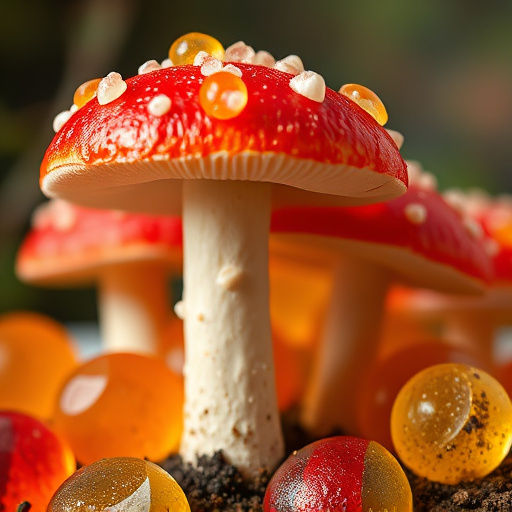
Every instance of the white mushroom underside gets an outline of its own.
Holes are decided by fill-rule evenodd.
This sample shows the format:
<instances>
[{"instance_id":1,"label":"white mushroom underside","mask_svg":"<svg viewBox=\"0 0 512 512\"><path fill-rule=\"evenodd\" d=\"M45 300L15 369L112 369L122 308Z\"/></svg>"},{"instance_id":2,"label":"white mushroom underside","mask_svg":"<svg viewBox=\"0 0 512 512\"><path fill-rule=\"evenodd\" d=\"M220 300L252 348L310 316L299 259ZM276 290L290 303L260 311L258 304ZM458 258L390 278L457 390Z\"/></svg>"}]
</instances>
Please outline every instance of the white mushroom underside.
<instances>
[{"instance_id":1,"label":"white mushroom underside","mask_svg":"<svg viewBox=\"0 0 512 512\"><path fill-rule=\"evenodd\" d=\"M59 197L89 207L132 210L158 214L181 214L181 187L177 185L177 180L213 179L218 180L241 180L288 185L287 187L273 186L272 199L273 206L306 205L336 206L374 202L394 198L405 192L406 186L398 179L369 170L340 164L325 164L310 160L297 158L282 154L247 151L235 154L219 152L203 158L189 157L185 158L144 160L137 162L128 161L124 163L89 165L70 163L56 168L42 179L41 188L48 197Z\"/></svg>"},{"instance_id":2,"label":"white mushroom underside","mask_svg":"<svg viewBox=\"0 0 512 512\"><path fill-rule=\"evenodd\" d=\"M389 270L401 283L417 287L423 287L449 293L474 294L481 294L483 290L483 281L469 275L449 264L433 261L409 249L401 247L354 240L303 234L291 234L279 233L276 237L283 246L284 251L293 251L293 247L301 247L305 245L324 251L326 250L344 252L354 257L359 257Z\"/></svg>"}]
</instances>

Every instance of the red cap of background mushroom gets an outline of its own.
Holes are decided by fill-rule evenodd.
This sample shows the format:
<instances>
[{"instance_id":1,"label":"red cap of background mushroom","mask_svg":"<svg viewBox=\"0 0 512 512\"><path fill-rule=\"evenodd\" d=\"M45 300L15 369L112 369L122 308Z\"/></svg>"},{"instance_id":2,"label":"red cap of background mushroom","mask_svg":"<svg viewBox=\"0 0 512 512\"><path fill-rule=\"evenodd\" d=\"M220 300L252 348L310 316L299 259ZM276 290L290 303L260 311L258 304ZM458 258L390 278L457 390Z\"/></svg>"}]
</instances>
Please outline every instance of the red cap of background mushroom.
<instances>
[{"instance_id":1,"label":"red cap of background mushroom","mask_svg":"<svg viewBox=\"0 0 512 512\"><path fill-rule=\"evenodd\" d=\"M371 115L347 97L325 87L323 79L316 73L299 70L289 63L284 67L294 74L259 64L274 61L239 42L225 51L226 65L203 52L183 61L190 48L204 45L219 57L224 52L219 42L197 33L186 35L170 48L179 48L171 57L177 66L154 70L124 81L117 75L100 84L97 99L92 99L67 120L50 144L41 167L41 187L44 193L87 205L155 212L180 213L183 204L184 253L184 296L183 311L186 349L185 376L185 422L181 453L185 460L195 463L198 454L212 454L219 449L248 476L256 476L262 467L272 470L284 455L275 391L268 297L268 236L272 204L360 204L392 198L406 191L407 169L392 138Z\"/></svg>"},{"instance_id":2,"label":"red cap of background mushroom","mask_svg":"<svg viewBox=\"0 0 512 512\"><path fill-rule=\"evenodd\" d=\"M487 285L483 294L477 297L445 295L429 290L410 290L402 300L398 294L394 294L390 307L397 313L408 315L425 324L441 324L444 338L479 352L480 356L493 363L502 364L495 344L497 327L512 322L512 203L508 197L493 198L485 192L474 190L466 192L450 190L444 193L445 199L467 217L471 218L484 236L484 245L492 262L492 279Z\"/></svg>"},{"instance_id":3,"label":"red cap of background mushroom","mask_svg":"<svg viewBox=\"0 0 512 512\"><path fill-rule=\"evenodd\" d=\"M453 293L470 293L481 292L485 282L491 278L492 272L490 260L481 239L458 211L447 204L431 184L421 185L420 181L428 182L428 174L418 170L416 180L412 180L408 192L395 200L374 205L340 208L293 208L279 210L273 213L272 228L275 238L285 244L292 244L293 254L300 243L338 253L340 261L324 334L324 340L305 400L303 420L306 426L323 436L339 426L354 433L354 398L353 387L369 357L373 356L379 337L380 320L384 309L385 296L391 281L398 280L415 286L435 289Z\"/></svg>"},{"instance_id":4,"label":"red cap of background mushroom","mask_svg":"<svg viewBox=\"0 0 512 512\"><path fill-rule=\"evenodd\" d=\"M182 233L181 218L128 213L119 211L90 209L76 206L61 200L52 200L40 206L33 215L32 228L21 245L17 256L16 271L19 278L28 283L46 286L73 286L97 283L99 288L99 309L103 342L105 350L132 350L154 353L158 351L160 329L167 320L170 308L167 296L167 279L170 272L180 276L182 269Z\"/></svg>"},{"instance_id":5,"label":"red cap of background mushroom","mask_svg":"<svg viewBox=\"0 0 512 512\"><path fill-rule=\"evenodd\" d=\"M481 293L486 283L491 281L494 275L490 257L484 246L483 237L473 230L474 223L450 206L437 191L420 186L412 181L406 194L391 201L356 207L332 208L292 208L276 210L273 214L271 227L278 252L281 243L294 242L322 249L346 252L384 267L396 275L396 279L416 287L431 288L452 293Z\"/></svg>"}]
</instances>

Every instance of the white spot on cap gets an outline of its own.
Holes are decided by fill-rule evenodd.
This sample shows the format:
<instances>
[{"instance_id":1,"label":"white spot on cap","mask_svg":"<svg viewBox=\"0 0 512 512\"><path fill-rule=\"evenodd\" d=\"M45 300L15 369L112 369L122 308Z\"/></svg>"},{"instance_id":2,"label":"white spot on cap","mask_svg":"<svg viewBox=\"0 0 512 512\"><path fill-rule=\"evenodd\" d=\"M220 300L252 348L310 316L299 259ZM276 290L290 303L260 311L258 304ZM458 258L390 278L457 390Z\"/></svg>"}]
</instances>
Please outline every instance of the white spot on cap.
<instances>
[{"instance_id":1,"label":"white spot on cap","mask_svg":"<svg viewBox=\"0 0 512 512\"><path fill-rule=\"evenodd\" d=\"M227 290L233 290L237 288L241 281L243 276L243 273L241 269L237 267L231 265L227 265L221 269L218 273L216 281L218 285Z\"/></svg>"},{"instance_id":2,"label":"white spot on cap","mask_svg":"<svg viewBox=\"0 0 512 512\"><path fill-rule=\"evenodd\" d=\"M185 304L183 300L177 301L174 307L174 311L178 318L182 320L184 320L186 312L185 309Z\"/></svg>"},{"instance_id":3,"label":"white spot on cap","mask_svg":"<svg viewBox=\"0 0 512 512\"><path fill-rule=\"evenodd\" d=\"M238 77L242 77L242 72L239 68L232 64L226 64L222 69L222 71L231 73Z\"/></svg>"},{"instance_id":4,"label":"white spot on cap","mask_svg":"<svg viewBox=\"0 0 512 512\"><path fill-rule=\"evenodd\" d=\"M466 230L473 238L477 239L481 239L484 233L481 224L472 217L466 215L464 218L464 226Z\"/></svg>"},{"instance_id":5,"label":"white spot on cap","mask_svg":"<svg viewBox=\"0 0 512 512\"><path fill-rule=\"evenodd\" d=\"M155 60L148 60L138 68L138 74L144 74L161 69L161 65Z\"/></svg>"},{"instance_id":6,"label":"white spot on cap","mask_svg":"<svg viewBox=\"0 0 512 512\"><path fill-rule=\"evenodd\" d=\"M300 72L297 68L290 64L280 61L278 61L274 66L274 68L280 71L291 74L295 76L299 74Z\"/></svg>"},{"instance_id":7,"label":"white spot on cap","mask_svg":"<svg viewBox=\"0 0 512 512\"><path fill-rule=\"evenodd\" d=\"M326 88L325 82L322 76L312 71L304 71L290 80L290 87L297 93L317 102L324 102Z\"/></svg>"},{"instance_id":8,"label":"white spot on cap","mask_svg":"<svg viewBox=\"0 0 512 512\"><path fill-rule=\"evenodd\" d=\"M102 79L98 85L97 94L98 101L101 105L105 105L119 98L127 89L127 85L120 74L116 72L112 72Z\"/></svg>"},{"instance_id":9,"label":"white spot on cap","mask_svg":"<svg viewBox=\"0 0 512 512\"><path fill-rule=\"evenodd\" d=\"M252 62L253 64L260 65L272 68L275 64L275 59L269 52L265 51L258 51L255 55Z\"/></svg>"},{"instance_id":10,"label":"white spot on cap","mask_svg":"<svg viewBox=\"0 0 512 512\"><path fill-rule=\"evenodd\" d=\"M229 61L247 63L251 63L255 55L254 49L243 42L240 41L228 47L225 51L225 61Z\"/></svg>"},{"instance_id":11,"label":"white spot on cap","mask_svg":"<svg viewBox=\"0 0 512 512\"><path fill-rule=\"evenodd\" d=\"M398 149L402 147L404 140L404 135L397 131L388 129L385 129L387 133L388 133L395 143Z\"/></svg>"},{"instance_id":12,"label":"white spot on cap","mask_svg":"<svg viewBox=\"0 0 512 512\"><path fill-rule=\"evenodd\" d=\"M171 106L171 100L167 95L161 94L154 97L149 101L148 106L148 110L150 114L159 117L165 115L170 110Z\"/></svg>"},{"instance_id":13,"label":"white spot on cap","mask_svg":"<svg viewBox=\"0 0 512 512\"><path fill-rule=\"evenodd\" d=\"M438 180L437 180L436 176L429 172L423 172L420 176L418 182L418 186L423 189L432 191L437 189Z\"/></svg>"},{"instance_id":14,"label":"white spot on cap","mask_svg":"<svg viewBox=\"0 0 512 512\"><path fill-rule=\"evenodd\" d=\"M460 213L464 213L466 211L465 200L465 195L461 190L457 189L450 189L445 191L444 191L442 195L447 204L451 206L455 210Z\"/></svg>"},{"instance_id":15,"label":"white spot on cap","mask_svg":"<svg viewBox=\"0 0 512 512\"><path fill-rule=\"evenodd\" d=\"M201 66L201 74L204 76L209 76L221 70L222 70L223 65L222 61L203 51L199 51L194 60L194 65Z\"/></svg>"},{"instance_id":16,"label":"white spot on cap","mask_svg":"<svg viewBox=\"0 0 512 512\"><path fill-rule=\"evenodd\" d=\"M279 70L286 72L292 73L292 74L296 75L304 71L304 66L302 60L296 55L290 55L276 62L274 67Z\"/></svg>"},{"instance_id":17,"label":"white spot on cap","mask_svg":"<svg viewBox=\"0 0 512 512\"><path fill-rule=\"evenodd\" d=\"M425 206L419 203L409 203L404 209L404 213L408 221L415 225L419 225L425 223L427 218L427 210Z\"/></svg>"},{"instance_id":18,"label":"white spot on cap","mask_svg":"<svg viewBox=\"0 0 512 512\"><path fill-rule=\"evenodd\" d=\"M416 182L419 180L419 176L424 172L422 166L419 162L415 161L407 161L406 163L407 167L409 180L411 183Z\"/></svg>"},{"instance_id":19,"label":"white spot on cap","mask_svg":"<svg viewBox=\"0 0 512 512\"><path fill-rule=\"evenodd\" d=\"M173 66L174 65L171 59L167 58L163 60L161 64L161 68L168 68Z\"/></svg>"},{"instance_id":20,"label":"white spot on cap","mask_svg":"<svg viewBox=\"0 0 512 512\"><path fill-rule=\"evenodd\" d=\"M60 130L65 123L69 120L72 115L72 112L68 110L65 110L56 115L53 121L53 130L56 132L60 131Z\"/></svg>"},{"instance_id":21,"label":"white spot on cap","mask_svg":"<svg viewBox=\"0 0 512 512\"><path fill-rule=\"evenodd\" d=\"M57 230L55 231L65 232L69 231L76 225L78 218L75 208L69 203L60 199L53 199L38 206L33 212L31 222L33 228L39 230L50 228Z\"/></svg>"}]
</instances>

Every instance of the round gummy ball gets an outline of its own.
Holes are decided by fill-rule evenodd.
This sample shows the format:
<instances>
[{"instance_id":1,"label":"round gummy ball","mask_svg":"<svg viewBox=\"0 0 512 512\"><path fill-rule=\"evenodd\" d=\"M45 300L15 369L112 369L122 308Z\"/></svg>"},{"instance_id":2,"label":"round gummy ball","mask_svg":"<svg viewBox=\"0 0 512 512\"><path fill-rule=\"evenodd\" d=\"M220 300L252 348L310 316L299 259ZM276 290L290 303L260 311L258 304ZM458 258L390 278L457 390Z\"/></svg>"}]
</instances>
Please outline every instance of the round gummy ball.
<instances>
[{"instance_id":1,"label":"round gummy ball","mask_svg":"<svg viewBox=\"0 0 512 512\"><path fill-rule=\"evenodd\" d=\"M79 470L61 485L50 502L47 512L84 512L109 510L113 512L131 511L158 512L164 511L181 512L190 512L189 504L181 488L173 478L161 468L153 463L136 458L126 457L104 459Z\"/></svg>"},{"instance_id":2,"label":"round gummy ball","mask_svg":"<svg viewBox=\"0 0 512 512\"><path fill-rule=\"evenodd\" d=\"M183 388L182 378L171 371L162 360L146 355L130 353L108 353L93 359L78 367L65 382L60 394L54 418L54 426L68 441L79 462L84 465L90 464L102 458L126 456L145 458L155 461L163 460L170 452L178 449L182 428Z\"/></svg>"},{"instance_id":3,"label":"round gummy ball","mask_svg":"<svg viewBox=\"0 0 512 512\"><path fill-rule=\"evenodd\" d=\"M36 418L21 413L9 411L0 411L0 511L16 511L18 506L24 502L29 502L31 506L31 512L44 512L51 497L60 484L75 471L76 465L72 452L55 434Z\"/></svg>"},{"instance_id":4,"label":"round gummy ball","mask_svg":"<svg viewBox=\"0 0 512 512\"><path fill-rule=\"evenodd\" d=\"M430 367L416 374L402 387L394 403L391 416L391 433L396 452L402 462L418 475L440 483L453 484L482 477L498 467L508 453L512 443L512 404L505 390L498 381L485 372L468 365L449 363Z\"/></svg>"},{"instance_id":5,"label":"round gummy ball","mask_svg":"<svg viewBox=\"0 0 512 512\"><path fill-rule=\"evenodd\" d=\"M32 312L19 311L7 313L0 316L0 409L18 411L45 421L50 418L59 389L65 379L78 364L77 352L72 338L61 324L47 316Z\"/></svg>"},{"instance_id":6,"label":"round gummy ball","mask_svg":"<svg viewBox=\"0 0 512 512\"><path fill-rule=\"evenodd\" d=\"M374 511L412 512L413 508L411 490L407 478L395 458L383 447L376 442L349 436L340 436L325 439L315 442L293 453L278 469L269 483L264 499L264 512L315 512L321 510L327 510L349 512Z\"/></svg>"}]
</instances>

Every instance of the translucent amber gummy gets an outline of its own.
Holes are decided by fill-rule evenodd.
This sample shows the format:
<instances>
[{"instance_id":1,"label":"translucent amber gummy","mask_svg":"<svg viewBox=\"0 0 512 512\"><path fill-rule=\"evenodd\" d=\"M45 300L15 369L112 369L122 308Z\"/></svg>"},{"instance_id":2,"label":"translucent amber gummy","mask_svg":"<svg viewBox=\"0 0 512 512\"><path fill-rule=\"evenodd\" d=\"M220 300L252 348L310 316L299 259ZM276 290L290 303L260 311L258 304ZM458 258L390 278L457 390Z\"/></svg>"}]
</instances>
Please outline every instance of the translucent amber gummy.
<instances>
[{"instance_id":1,"label":"translucent amber gummy","mask_svg":"<svg viewBox=\"0 0 512 512\"><path fill-rule=\"evenodd\" d=\"M73 342L69 334L61 324L41 314L29 312L14 312L0 316L0 409L17 410L44 420L51 416L58 391L64 380L76 367L78 363Z\"/></svg>"},{"instance_id":2,"label":"translucent amber gummy","mask_svg":"<svg viewBox=\"0 0 512 512\"><path fill-rule=\"evenodd\" d=\"M417 474L437 482L452 484L485 476L498 466L508 453L512 442L512 404L503 387L489 374L470 366L458 364L440 364L423 370L410 379L399 392L392 409L391 424L392 439L397 453L402 462Z\"/></svg>"},{"instance_id":3,"label":"translucent amber gummy","mask_svg":"<svg viewBox=\"0 0 512 512\"><path fill-rule=\"evenodd\" d=\"M74 93L73 102L76 105L80 108L82 107L95 96L101 79L99 78L97 79L93 79L86 82L79 86Z\"/></svg>"},{"instance_id":4,"label":"translucent amber gummy","mask_svg":"<svg viewBox=\"0 0 512 512\"><path fill-rule=\"evenodd\" d=\"M116 458L104 459L81 469L64 482L53 497L48 507L48 512L84 512L109 510L118 512L131 511L158 512L168 511L177 512L189 512L190 508L182 490L175 480L160 467L150 462L135 458Z\"/></svg>"},{"instance_id":5,"label":"translucent amber gummy","mask_svg":"<svg viewBox=\"0 0 512 512\"><path fill-rule=\"evenodd\" d=\"M355 84L345 84L338 92L348 97L371 115L381 126L385 125L388 119L388 115L385 106L377 95L369 89L361 85Z\"/></svg>"},{"instance_id":6,"label":"translucent amber gummy","mask_svg":"<svg viewBox=\"0 0 512 512\"><path fill-rule=\"evenodd\" d=\"M358 391L357 414L358 433L363 437L377 441L389 450L394 451L394 448L391 437L390 422L392 406L400 390L408 380L420 371L437 364L450 363L460 363L478 365L478 361L476 357L460 348L451 346L439 340L432 339L414 343L396 351L384 358L377 361L368 367Z\"/></svg>"},{"instance_id":7,"label":"translucent amber gummy","mask_svg":"<svg viewBox=\"0 0 512 512\"><path fill-rule=\"evenodd\" d=\"M220 60L224 59L224 49L221 43L211 36L201 33L193 32L184 35L177 39L171 46L168 53L170 59L174 65L178 65L193 64L196 55L201 51L205 52Z\"/></svg>"},{"instance_id":8,"label":"translucent amber gummy","mask_svg":"<svg viewBox=\"0 0 512 512\"><path fill-rule=\"evenodd\" d=\"M407 478L395 458L384 448L375 442L348 436L341 436L321 440L311 444L292 454L278 469L270 481L265 494L264 505L264 512L316 512L320 511L367 512L412 512L413 508L411 490Z\"/></svg>"},{"instance_id":9,"label":"translucent amber gummy","mask_svg":"<svg viewBox=\"0 0 512 512\"><path fill-rule=\"evenodd\" d=\"M7 512L16 511L18 506L25 501L31 504L31 512L44 512L53 494L62 482L75 471L76 465L72 452L56 435L37 419L20 413L1 411L0 416L0 510Z\"/></svg>"},{"instance_id":10,"label":"translucent amber gummy","mask_svg":"<svg viewBox=\"0 0 512 512\"><path fill-rule=\"evenodd\" d=\"M212 117L223 120L232 118L238 116L244 109L248 100L248 93L246 85L241 78L229 72L219 72L206 77L199 91L199 101L206 114Z\"/></svg>"},{"instance_id":11,"label":"translucent amber gummy","mask_svg":"<svg viewBox=\"0 0 512 512\"><path fill-rule=\"evenodd\" d=\"M143 355L123 353L113 353L103 355L82 365L67 379L60 395L54 419L55 428L67 439L79 462L85 465L103 458L123 456L146 458L155 461L161 460L178 447L182 428L183 387L182 378L173 373L161 360Z\"/></svg>"}]
</instances>

